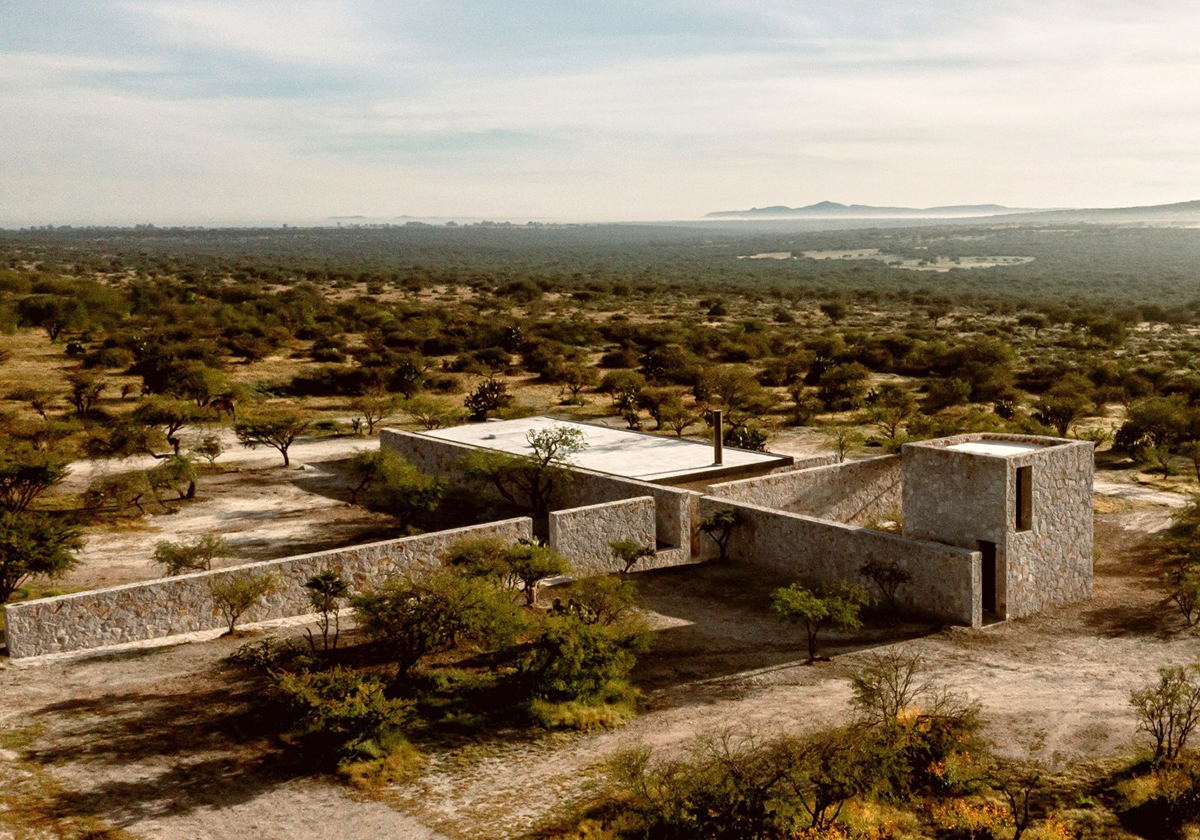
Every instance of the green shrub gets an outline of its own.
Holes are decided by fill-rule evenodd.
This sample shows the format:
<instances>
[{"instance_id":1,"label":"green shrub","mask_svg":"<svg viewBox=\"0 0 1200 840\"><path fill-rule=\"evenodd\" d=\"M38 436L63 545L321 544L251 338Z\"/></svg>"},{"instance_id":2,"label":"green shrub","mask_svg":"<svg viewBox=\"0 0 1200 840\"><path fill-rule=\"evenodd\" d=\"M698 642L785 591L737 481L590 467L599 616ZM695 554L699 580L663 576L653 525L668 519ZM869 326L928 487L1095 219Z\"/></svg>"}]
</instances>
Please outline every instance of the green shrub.
<instances>
[{"instance_id":1,"label":"green shrub","mask_svg":"<svg viewBox=\"0 0 1200 840\"><path fill-rule=\"evenodd\" d=\"M497 538L475 538L461 541L453 545L443 561L446 565L471 577L486 579L506 590L524 592L528 606L535 606L538 587L542 580L566 574L570 571L570 563L550 548L533 542L525 541L509 544Z\"/></svg>"},{"instance_id":2,"label":"green shrub","mask_svg":"<svg viewBox=\"0 0 1200 840\"><path fill-rule=\"evenodd\" d=\"M382 759L405 742L401 729L412 711L412 701L388 698L385 692L385 681L376 674L360 674L341 667L326 671L278 672L274 674L274 688L290 723L290 736L321 763L340 763Z\"/></svg>"},{"instance_id":3,"label":"green shrub","mask_svg":"<svg viewBox=\"0 0 1200 840\"><path fill-rule=\"evenodd\" d=\"M1187 761L1156 768L1120 781L1116 786L1118 801L1115 808L1120 814L1124 824L1142 836L1149 837L1167 837L1180 836L1183 827L1200 819L1200 766L1192 757Z\"/></svg>"},{"instance_id":4,"label":"green shrub","mask_svg":"<svg viewBox=\"0 0 1200 840\"><path fill-rule=\"evenodd\" d=\"M648 644L648 635L639 623L632 621L606 625L579 615L567 612L547 615L544 620L543 632L531 647L523 664L523 671L530 678L535 698L559 702L603 697L612 686L623 682L636 663L637 656Z\"/></svg>"},{"instance_id":5,"label":"green shrub","mask_svg":"<svg viewBox=\"0 0 1200 840\"><path fill-rule=\"evenodd\" d=\"M734 530L742 524L742 517L739 511L733 508L724 508L703 519L699 526L700 531L708 536L716 543L719 552L718 561L727 563L729 559L728 552L729 542Z\"/></svg>"},{"instance_id":6,"label":"green shrub","mask_svg":"<svg viewBox=\"0 0 1200 840\"><path fill-rule=\"evenodd\" d=\"M397 732L387 742L387 751L379 757L344 761L339 766L339 774L351 785L361 790L376 790L383 787L409 781L417 775L427 762L427 757Z\"/></svg>"},{"instance_id":7,"label":"green shrub","mask_svg":"<svg viewBox=\"0 0 1200 840\"><path fill-rule=\"evenodd\" d=\"M487 646L500 646L510 642L523 627L522 611L512 603L511 597L486 579L465 577L450 569L440 569L416 579L406 578L393 579L379 589L365 592L352 599L360 628L386 646L396 666L396 680L408 680L414 667L426 656L450 650L467 641Z\"/></svg>"},{"instance_id":8,"label":"green shrub","mask_svg":"<svg viewBox=\"0 0 1200 840\"><path fill-rule=\"evenodd\" d=\"M980 769L971 757L984 751L978 735L981 725L977 707L948 696L934 707L902 717L897 726L874 732L877 769L881 777L881 791L900 802L915 795L955 795L974 791L979 788Z\"/></svg>"},{"instance_id":9,"label":"green shrub","mask_svg":"<svg viewBox=\"0 0 1200 840\"><path fill-rule=\"evenodd\" d=\"M624 621L637 613L637 591L633 582L623 577L607 575L578 579L565 589L567 600L564 605L561 598L556 598L552 607L552 613L566 612L579 615L585 622L609 625Z\"/></svg>"},{"instance_id":10,"label":"green shrub","mask_svg":"<svg viewBox=\"0 0 1200 840\"><path fill-rule=\"evenodd\" d=\"M844 803L870 790L875 764L859 730L837 730L807 739L787 735L767 741L725 733L696 740L689 757L681 759L656 759L648 747L619 752L608 764L609 791L632 826L628 836L675 838L711 837L716 838L815 837L845 836L833 833Z\"/></svg>"},{"instance_id":11,"label":"green shrub","mask_svg":"<svg viewBox=\"0 0 1200 840\"><path fill-rule=\"evenodd\" d=\"M852 703L857 713L857 726L868 732L872 740L880 779L879 792L901 802L916 794L959 794L972 791L978 787L981 770L970 757L984 752L979 737L980 723L978 707L939 687L925 678L925 665L919 657L893 650L870 656L865 667L851 677Z\"/></svg>"},{"instance_id":12,"label":"green shrub","mask_svg":"<svg viewBox=\"0 0 1200 840\"><path fill-rule=\"evenodd\" d=\"M308 667L312 661L308 648L296 638L281 638L274 636L269 636L260 640L248 642L240 646L225 659L226 663L252 672L265 673L277 670L297 670Z\"/></svg>"},{"instance_id":13,"label":"green shrub","mask_svg":"<svg viewBox=\"0 0 1200 840\"><path fill-rule=\"evenodd\" d=\"M160 541L156 544L153 556L153 562L162 567L165 574L169 576L179 575L191 572L211 570L213 559L228 556L231 547L224 539L212 534L205 534L193 541Z\"/></svg>"},{"instance_id":14,"label":"green shrub","mask_svg":"<svg viewBox=\"0 0 1200 840\"><path fill-rule=\"evenodd\" d=\"M222 574L209 580L208 587L215 607L223 614L229 625L226 635L232 635L235 631L237 622L244 613L259 603L263 598L277 590L280 584L278 575L271 573L257 573L245 571L240 573Z\"/></svg>"},{"instance_id":15,"label":"green shrub","mask_svg":"<svg viewBox=\"0 0 1200 840\"><path fill-rule=\"evenodd\" d=\"M633 539L623 539L611 542L609 545L615 559L623 564L622 573L627 575L639 561L655 556L655 549L651 546L645 546Z\"/></svg>"},{"instance_id":16,"label":"green shrub","mask_svg":"<svg viewBox=\"0 0 1200 840\"><path fill-rule=\"evenodd\" d=\"M1161 764L1170 763L1180 757L1194 728L1200 720L1200 665L1187 668L1179 667L1159 668L1157 680L1131 693L1130 702L1138 719L1138 731L1147 733L1154 742L1154 761Z\"/></svg>"}]
</instances>

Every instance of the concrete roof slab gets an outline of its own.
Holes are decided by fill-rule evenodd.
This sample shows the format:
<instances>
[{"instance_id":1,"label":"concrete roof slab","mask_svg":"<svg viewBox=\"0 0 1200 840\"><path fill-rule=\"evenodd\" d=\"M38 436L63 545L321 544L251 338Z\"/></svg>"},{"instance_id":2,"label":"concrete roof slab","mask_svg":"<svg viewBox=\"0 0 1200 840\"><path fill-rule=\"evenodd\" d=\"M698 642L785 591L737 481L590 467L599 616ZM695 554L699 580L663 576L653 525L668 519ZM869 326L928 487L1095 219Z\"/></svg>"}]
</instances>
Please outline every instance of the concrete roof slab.
<instances>
[{"instance_id":1,"label":"concrete roof slab","mask_svg":"<svg viewBox=\"0 0 1200 840\"><path fill-rule=\"evenodd\" d=\"M1032 451L1043 449L1044 445L1026 442L981 439L950 445L946 449L1004 457L1010 457Z\"/></svg>"},{"instance_id":2,"label":"concrete roof slab","mask_svg":"<svg viewBox=\"0 0 1200 840\"><path fill-rule=\"evenodd\" d=\"M784 456L724 447L723 465L715 465L713 447L706 443L643 433L540 416L512 420L488 422L422 432L425 436L515 454L529 454L531 450L527 437L530 432L556 426L567 426L581 431L588 446L569 462L581 468L649 482L658 482L696 477L718 470L761 467L765 471L791 462Z\"/></svg>"}]
</instances>

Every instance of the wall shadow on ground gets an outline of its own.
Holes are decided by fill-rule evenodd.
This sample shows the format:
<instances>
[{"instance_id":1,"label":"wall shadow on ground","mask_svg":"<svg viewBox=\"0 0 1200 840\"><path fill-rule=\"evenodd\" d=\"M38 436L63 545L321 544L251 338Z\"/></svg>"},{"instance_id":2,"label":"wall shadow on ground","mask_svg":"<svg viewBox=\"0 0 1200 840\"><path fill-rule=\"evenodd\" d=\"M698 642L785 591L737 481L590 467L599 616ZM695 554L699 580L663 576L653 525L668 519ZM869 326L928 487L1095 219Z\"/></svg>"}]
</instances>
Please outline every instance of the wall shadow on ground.
<instances>
[{"instance_id":1,"label":"wall shadow on ground","mask_svg":"<svg viewBox=\"0 0 1200 840\"><path fill-rule=\"evenodd\" d=\"M745 691L736 685L747 672L756 672L755 679L808 682L826 677L842 679L845 675L823 664L808 666L804 628L781 623L768 609L771 591L794 580L760 568L707 563L652 571L631 575L645 606L673 625L657 631L649 652L641 657L633 675L636 682L648 696L656 694L668 705L687 705ZM840 656L926 635L938 631L939 626L910 618L891 624L885 615L872 611L861 629L848 633L825 630L820 637L820 652L835 659Z\"/></svg>"},{"instance_id":2,"label":"wall shadow on ground","mask_svg":"<svg viewBox=\"0 0 1200 840\"><path fill-rule=\"evenodd\" d=\"M1169 588L1165 580L1168 569L1156 555L1159 536L1121 527L1121 518L1098 515L1095 521L1097 544L1102 548L1095 566L1093 597L1081 605L1080 618L1093 633L1105 637L1151 636L1162 639L1170 638L1184 627L1184 619L1176 606L1168 600Z\"/></svg>"},{"instance_id":3,"label":"wall shadow on ground","mask_svg":"<svg viewBox=\"0 0 1200 840\"><path fill-rule=\"evenodd\" d=\"M199 691L191 680L178 691L120 692L50 704L32 713L29 720L47 733L21 754L25 760L43 765L60 781L43 810L55 817L94 817L120 828L157 818L185 815L199 810L222 808L251 801L302 773L287 766L262 740L260 733L268 730L262 711L251 704L256 687L231 681L218 671L202 675L206 688Z\"/></svg>"}]
</instances>

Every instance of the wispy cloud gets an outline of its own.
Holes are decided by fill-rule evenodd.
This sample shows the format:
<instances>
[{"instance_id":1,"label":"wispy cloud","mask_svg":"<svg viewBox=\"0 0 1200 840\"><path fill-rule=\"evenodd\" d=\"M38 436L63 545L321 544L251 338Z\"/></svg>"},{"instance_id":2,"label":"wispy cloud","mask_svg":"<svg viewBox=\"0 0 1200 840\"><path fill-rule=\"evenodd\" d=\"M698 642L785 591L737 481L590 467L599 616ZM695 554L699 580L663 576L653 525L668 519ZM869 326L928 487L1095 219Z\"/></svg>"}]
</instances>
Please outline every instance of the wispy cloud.
<instances>
[{"instance_id":1,"label":"wispy cloud","mask_svg":"<svg viewBox=\"0 0 1200 840\"><path fill-rule=\"evenodd\" d=\"M370 25L371 9L369 5L351 2L333 3L310 0L248 0L236 2L225 0L130 0L117 6L132 19L141 18L149 27L152 34L173 45L199 51L238 52L282 62L334 66L374 59L396 45L382 42Z\"/></svg>"},{"instance_id":2,"label":"wispy cloud","mask_svg":"<svg viewBox=\"0 0 1200 840\"><path fill-rule=\"evenodd\" d=\"M1132 203L1200 197L1200 103L1193 92L1200 73L1200 6L1179 0L1132 6L1107 0L1015 0L1002 6L934 0L905 4L858 0L829 5L816 0L585 2L537 0L505 4L472 0L293 0L125 0L64 5L20 0L0 39L0 223L172 220L176 221L309 220L340 213L406 213L631 218L691 216L719 207L824 199L921 204L992 200L1022 205Z\"/></svg>"}]
</instances>

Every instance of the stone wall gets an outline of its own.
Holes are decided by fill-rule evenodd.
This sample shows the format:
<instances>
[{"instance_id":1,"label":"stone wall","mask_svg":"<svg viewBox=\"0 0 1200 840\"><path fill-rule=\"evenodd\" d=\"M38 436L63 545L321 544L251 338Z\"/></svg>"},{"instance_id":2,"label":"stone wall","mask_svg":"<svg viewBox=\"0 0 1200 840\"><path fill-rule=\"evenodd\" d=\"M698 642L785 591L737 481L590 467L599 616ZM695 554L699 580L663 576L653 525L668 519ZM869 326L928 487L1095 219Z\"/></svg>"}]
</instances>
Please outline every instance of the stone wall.
<instances>
[{"instance_id":1,"label":"stone wall","mask_svg":"<svg viewBox=\"0 0 1200 840\"><path fill-rule=\"evenodd\" d=\"M383 428L379 430L381 448L397 452L415 466L427 473L451 479L459 477L459 464L477 449L471 446L389 428Z\"/></svg>"},{"instance_id":2,"label":"stone wall","mask_svg":"<svg viewBox=\"0 0 1200 840\"><path fill-rule=\"evenodd\" d=\"M159 638L190 632L217 629L226 623L213 604L209 588L210 581L248 572L277 574L281 585L259 605L242 617L244 624L312 613L303 585L310 576L329 569L340 571L356 592L407 570L437 565L448 548L463 538L496 537L512 541L533 536L531 519L521 518L346 548L86 592L5 605L9 657L13 659Z\"/></svg>"},{"instance_id":3,"label":"stone wall","mask_svg":"<svg viewBox=\"0 0 1200 840\"><path fill-rule=\"evenodd\" d=\"M1030 615L1050 607L1083 600L1091 596L1093 575L1093 448L1090 442L1028 436L962 435L903 447L903 503L905 536L974 548L983 540L996 545L996 605L999 618L1015 618ZM1037 449L1001 456L951 449L954 443L981 439L1036 443ZM1031 466L1033 515L1030 530L1018 531L1016 527L1017 469Z\"/></svg>"},{"instance_id":4,"label":"stone wall","mask_svg":"<svg viewBox=\"0 0 1200 840\"><path fill-rule=\"evenodd\" d=\"M1003 544L1009 514L1005 500L1007 465L1005 458L980 456L965 451L922 445L906 445L903 449L903 490L904 534L915 539L932 540L971 548L981 539Z\"/></svg>"},{"instance_id":5,"label":"stone wall","mask_svg":"<svg viewBox=\"0 0 1200 840\"><path fill-rule=\"evenodd\" d=\"M695 492L583 470L576 470L574 478L556 492L555 506L562 508L580 507L635 498L649 497L654 500L655 512L656 538L660 547L681 548L690 553L694 530L696 526L699 495Z\"/></svg>"},{"instance_id":6,"label":"stone wall","mask_svg":"<svg viewBox=\"0 0 1200 840\"><path fill-rule=\"evenodd\" d=\"M690 550L696 521L696 506L699 495L691 491L575 468L571 480L557 487L552 509L573 508L648 496L655 500L656 537L660 546ZM380 433L381 447L397 452L423 471L463 483L459 466L462 460L475 451L475 447L392 429L382 429ZM467 485L482 493L489 491L476 484Z\"/></svg>"},{"instance_id":7,"label":"stone wall","mask_svg":"<svg viewBox=\"0 0 1200 840\"><path fill-rule=\"evenodd\" d=\"M610 543L620 540L633 540L641 545L652 549L656 548L655 504L653 497L640 497L631 499L553 512L549 516L549 545L569 560L576 571L586 574L600 574L623 570L624 564L614 559ZM641 560L635 568L640 571L658 566L657 556Z\"/></svg>"},{"instance_id":8,"label":"stone wall","mask_svg":"<svg viewBox=\"0 0 1200 840\"><path fill-rule=\"evenodd\" d=\"M913 540L887 533L775 510L708 495L701 500L702 517L731 506L739 511L743 522L732 531L729 554L733 562L762 566L792 575L810 586L849 580L866 585L858 571L868 561L895 562L912 575L912 581L899 589L898 601L906 607L950 623L979 626L982 619L980 593L980 552L940 544Z\"/></svg>"},{"instance_id":9,"label":"stone wall","mask_svg":"<svg viewBox=\"0 0 1200 840\"><path fill-rule=\"evenodd\" d=\"M709 486L708 494L746 503L851 524L865 524L899 517L901 506L901 456L894 455L836 464L832 456L817 456L817 464L807 465L796 470Z\"/></svg>"},{"instance_id":10,"label":"stone wall","mask_svg":"<svg viewBox=\"0 0 1200 840\"><path fill-rule=\"evenodd\" d=\"M1006 493L1010 509L1015 510L1015 471L1018 466L1031 465L1033 480L1033 516L1031 530L1010 532L1006 540L1008 608L1007 616L1011 618L1030 615L1051 607L1085 600L1091 597L1093 584L1093 537L1094 515L1093 488L1094 453L1091 442L1075 442L1067 445L1050 448L1024 463L1019 459L1012 459Z\"/></svg>"}]
</instances>

